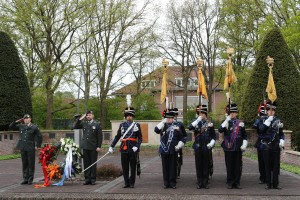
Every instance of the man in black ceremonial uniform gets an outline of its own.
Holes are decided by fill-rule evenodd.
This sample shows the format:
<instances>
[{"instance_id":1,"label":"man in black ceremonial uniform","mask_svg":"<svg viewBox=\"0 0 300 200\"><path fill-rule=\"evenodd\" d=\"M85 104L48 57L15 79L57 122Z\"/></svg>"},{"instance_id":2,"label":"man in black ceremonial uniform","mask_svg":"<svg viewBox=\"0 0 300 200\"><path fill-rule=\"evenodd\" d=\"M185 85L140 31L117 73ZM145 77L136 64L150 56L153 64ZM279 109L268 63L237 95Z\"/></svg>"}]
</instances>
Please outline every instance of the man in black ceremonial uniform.
<instances>
[{"instance_id":1,"label":"man in black ceremonial uniform","mask_svg":"<svg viewBox=\"0 0 300 200\"><path fill-rule=\"evenodd\" d=\"M208 183L209 176L210 158L211 149L214 147L215 143L216 136L214 128L213 123L208 120L207 117L207 105L202 105L200 108L199 104L196 109L197 115L198 113L198 118L193 122L189 125L189 130L193 130L194 132L194 136L195 140L193 144L193 148L195 153L196 173L197 177L197 189L199 189L203 188L207 189L209 188Z\"/></svg>"},{"instance_id":2,"label":"man in black ceremonial uniform","mask_svg":"<svg viewBox=\"0 0 300 200\"><path fill-rule=\"evenodd\" d=\"M181 131L183 136L183 141L185 145L187 138L187 134L183 123L182 122L177 120L178 114L178 108L174 108L170 110L170 111L174 113L174 121L177 122L179 127ZM181 149L179 149L177 153L178 153L177 156L177 178L180 178L181 167L183 164L183 150Z\"/></svg>"},{"instance_id":3,"label":"man in black ceremonial uniform","mask_svg":"<svg viewBox=\"0 0 300 200\"><path fill-rule=\"evenodd\" d=\"M259 180L259 184L264 184L265 182L266 177L265 172L265 167L263 155L264 146L262 142L263 138L264 140L264 135L262 131L260 131L259 127L262 126L267 118L266 113L265 107L264 105L260 105L258 109L258 113L259 117L255 122L253 125L253 128L257 130L257 140L255 144L255 148L257 148L258 161L259 173L260 173Z\"/></svg>"},{"instance_id":4,"label":"man in black ceremonial uniform","mask_svg":"<svg viewBox=\"0 0 300 200\"><path fill-rule=\"evenodd\" d=\"M240 181L242 172L242 152L245 151L248 143L247 140L247 135L245 129L244 124L241 120L237 119L238 109L236 103L231 103L233 104L227 105L227 109L229 112L229 114L219 127L218 132L224 134L224 142L223 140L222 145L225 155L225 161L227 173L227 188L230 189L234 188L241 189L240 185Z\"/></svg>"},{"instance_id":5,"label":"man in black ceremonial uniform","mask_svg":"<svg viewBox=\"0 0 300 200\"><path fill-rule=\"evenodd\" d=\"M178 123L173 120L175 114L167 110L164 114L164 119L155 127L154 131L158 134L160 134L160 145L159 152L161 156L162 162L164 187L165 189L170 188L176 189L177 180L176 182L177 174L177 151L182 148L183 148L184 144L183 139L183 135Z\"/></svg>"},{"instance_id":6,"label":"man in black ceremonial uniform","mask_svg":"<svg viewBox=\"0 0 300 200\"><path fill-rule=\"evenodd\" d=\"M284 148L285 141L284 140L283 125L280 120L275 114L276 109L277 105L275 102L268 101L266 107L268 118L263 122L265 123L259 125L259 131L262 132L263 137L262 141L263 145L263 155L265 167L266 178L265 180L267 184L266 188L267 190L272 188L277 189L282 189L279 185L279 181L280 159L280 152L282 148Z\"/></svg>"},{"instance_id":7,"label":"man in black ceremonial uniform","mask_svg":"<svg viewBox=\"0 0 300 200\"><path fill-rule=\"evenodd\" d=\"M126 119L126 121L121 123L118 130L116 135L110 146L109 150L110 154L114 152L113 148L114 148L117 142L121 139L120 151L121 153L121 161L123 173L123 177L125 182L124 188L134 188L136 176L137 166L137 158L141 143L142 143L142 134L140 124L133 121L135 114L135 110L131 107L127 107L124 111L124 116ZM130 176L128 175L130 170Z\"/></svg>"},{"instance_id":8,"label":"man in black ceremonial uniform","mask_svg":"<svg viewBox=\"0 0 300 200\"><path fill-rule=\"evenodd\" d=\"M33 181L34 177L35 167L35 151L39 148L41 147L42 140L42 136L37 126L37 125L31 123L31 119L30 115L26 114L25 113L24 117L16 121L12 122L9 126L10 129L19 129L19 140L17 144L17 148L21 151L22 164L23 178L23 182L20 183L22 184L26 184L31 185Z\"/></svg>"},{"instance_id":9,"label":"man in black ceremonial uniform","mask_svg":"<svg viewBox=\"0 0 300 200\"><path fill-rule=\"evenodd\" d=\"M86 168L93 164L93 163L97 161L98 154L101 150L102 140L102 130L98 121L94 120L94 115L92 111L88 111L79 118L77 118L74 127L74 129L83 129L83 132L80 146L83 150L83 156L84 168ZM84 172L85 178L84 186L85 185L95 185L97 173L97 164L95 164Z\"/></svg>"}]
</instances>

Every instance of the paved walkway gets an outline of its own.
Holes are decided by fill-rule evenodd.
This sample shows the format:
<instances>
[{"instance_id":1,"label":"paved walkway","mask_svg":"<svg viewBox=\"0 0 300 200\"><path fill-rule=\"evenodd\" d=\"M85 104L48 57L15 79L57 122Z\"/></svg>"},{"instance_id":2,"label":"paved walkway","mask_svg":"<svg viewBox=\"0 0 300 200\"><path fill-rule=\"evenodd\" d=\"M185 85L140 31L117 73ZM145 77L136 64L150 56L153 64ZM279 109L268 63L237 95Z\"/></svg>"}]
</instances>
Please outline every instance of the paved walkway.
<instances>
[{"instance_id":1,"label":"paved walkway","mask_svg":"<svg viewBox=\"0 0 300 200\"><path fill-rule=\"evenodd\" d=\"M140 157L142 168L142 174L140 178L137 178L135 188L122 188L123 184L123 176L111 181L97 181L95 186L90 185L86 186L82 185L83 180L77 179L73 181L66 181L64 186L61 187L53 186L35 189L32 185L19 185L22 180L21 171L21 160L17 159L4 161L0 161L0 199L200 199L249 199L283 199L287 200L292 199L300 199L300 177L281 170L280 183L282 190L264 190L265 185L258 184L258 171L257 162L246 158L243 159L244 164L241 185L244 189L227 189L225 184L226 172L223 154L214 152L214 172L209 189L196 189L195 165L193 155L184 154L184 164L182 167L181 179L178 178L177 189L163 189L161 162L159 157L156 153L148 154L141 153ZM112 163L120 167L120 156L117 154L110 154L100 161L98 166L103 164ZM35 183L42 184L42 180L43 176L40 164L36 163Z\"/></svg>"}]
</instances>

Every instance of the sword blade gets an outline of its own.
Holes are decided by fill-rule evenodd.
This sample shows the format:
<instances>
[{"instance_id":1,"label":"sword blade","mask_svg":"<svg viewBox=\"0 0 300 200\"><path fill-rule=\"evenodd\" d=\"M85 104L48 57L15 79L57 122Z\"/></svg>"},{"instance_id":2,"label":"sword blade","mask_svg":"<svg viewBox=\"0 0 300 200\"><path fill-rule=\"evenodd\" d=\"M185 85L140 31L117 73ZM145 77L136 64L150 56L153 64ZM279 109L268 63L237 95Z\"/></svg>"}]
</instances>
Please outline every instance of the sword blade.
<instances>
[{"instance_id":1,"label":"sword blade","mask_svg":"<svg viewBox=\"0 0 300 200\"><path fill-rule=\"evenodd\" d=\"M111 153L109 151L107 152L95 162L86 168L80 173L82 173L87 170L98 162L102 159L108 154Z\"/></svg>"}]
</instances>

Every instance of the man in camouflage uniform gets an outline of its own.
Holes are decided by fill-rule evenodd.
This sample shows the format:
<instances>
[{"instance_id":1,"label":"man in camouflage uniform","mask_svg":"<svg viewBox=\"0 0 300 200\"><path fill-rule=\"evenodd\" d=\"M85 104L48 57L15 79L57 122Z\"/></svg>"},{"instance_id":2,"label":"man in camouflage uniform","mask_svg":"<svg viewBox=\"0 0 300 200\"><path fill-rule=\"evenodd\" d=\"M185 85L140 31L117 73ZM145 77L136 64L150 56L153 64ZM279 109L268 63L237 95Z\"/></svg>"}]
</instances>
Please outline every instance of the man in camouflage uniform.
<instances>
[{"instance_id":1,"label":"man in camouflage uniform","mask_svg":"<svg viewBox=\"0 0 300 200\"><path fill-rule=\"evenodd\" d=\"M81 142L81 147L83 150L83 156L84 168L88 167L97 161L98 154L101 150L102 140L102 130L98 121L94 120L94 115L92 111L87 111L86 113L81 116L81 117L76 119L76 122L74 126L74 129L83 129L83 132ZM94 164L94 165L85 171L85 180L84 185L95 185L97 174L97 164Z\"/></svg>"},{"instance_id":2,"label":"man in camouflage uniform","mask_svg":"<svg viewBox=\"0 0 300 200\"><path fill-rule=\"evenodd\" d=\"M19 140L17 144L17 148L21 151L22 165L23 176L23 180L21 183L22 185L26 184L31 185L33 181L34 177L35 167L35 151L39 148L41 147L42 140L42 136L37 126L37 125L31 123L31 118L29 114L25 114L24 117L16 121L12 122L9 126L9 128L14 130L17 129L19 130Z\"/></svg>"}]
</instances>

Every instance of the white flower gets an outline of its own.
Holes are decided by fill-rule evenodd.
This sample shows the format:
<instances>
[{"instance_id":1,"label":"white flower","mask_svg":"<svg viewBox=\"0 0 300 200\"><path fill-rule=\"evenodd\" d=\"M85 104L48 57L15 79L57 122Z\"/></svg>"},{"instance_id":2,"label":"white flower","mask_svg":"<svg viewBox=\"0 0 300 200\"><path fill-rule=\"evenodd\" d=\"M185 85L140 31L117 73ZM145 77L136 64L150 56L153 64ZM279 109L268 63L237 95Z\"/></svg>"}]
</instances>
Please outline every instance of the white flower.
<instances>
[{"instance_id":1,"label":"white flower","mask_svg":"<svg viewBox=\"0 0 300 200\"><path fill-rule=\"evenodd\" d=\"M79 146L80 145L76 144L76 148L79 148Z\"/></svg>"},{"instance_id":2,"label":"white flower","mask_svg":"<svg viewBox=\"0 0 300 200\"><path fill-rule=\"evenodd\" d=\"M60 141L61 142L63 143L64 142L64 138L61 138Z\"/></svg>"}]
</instances>

